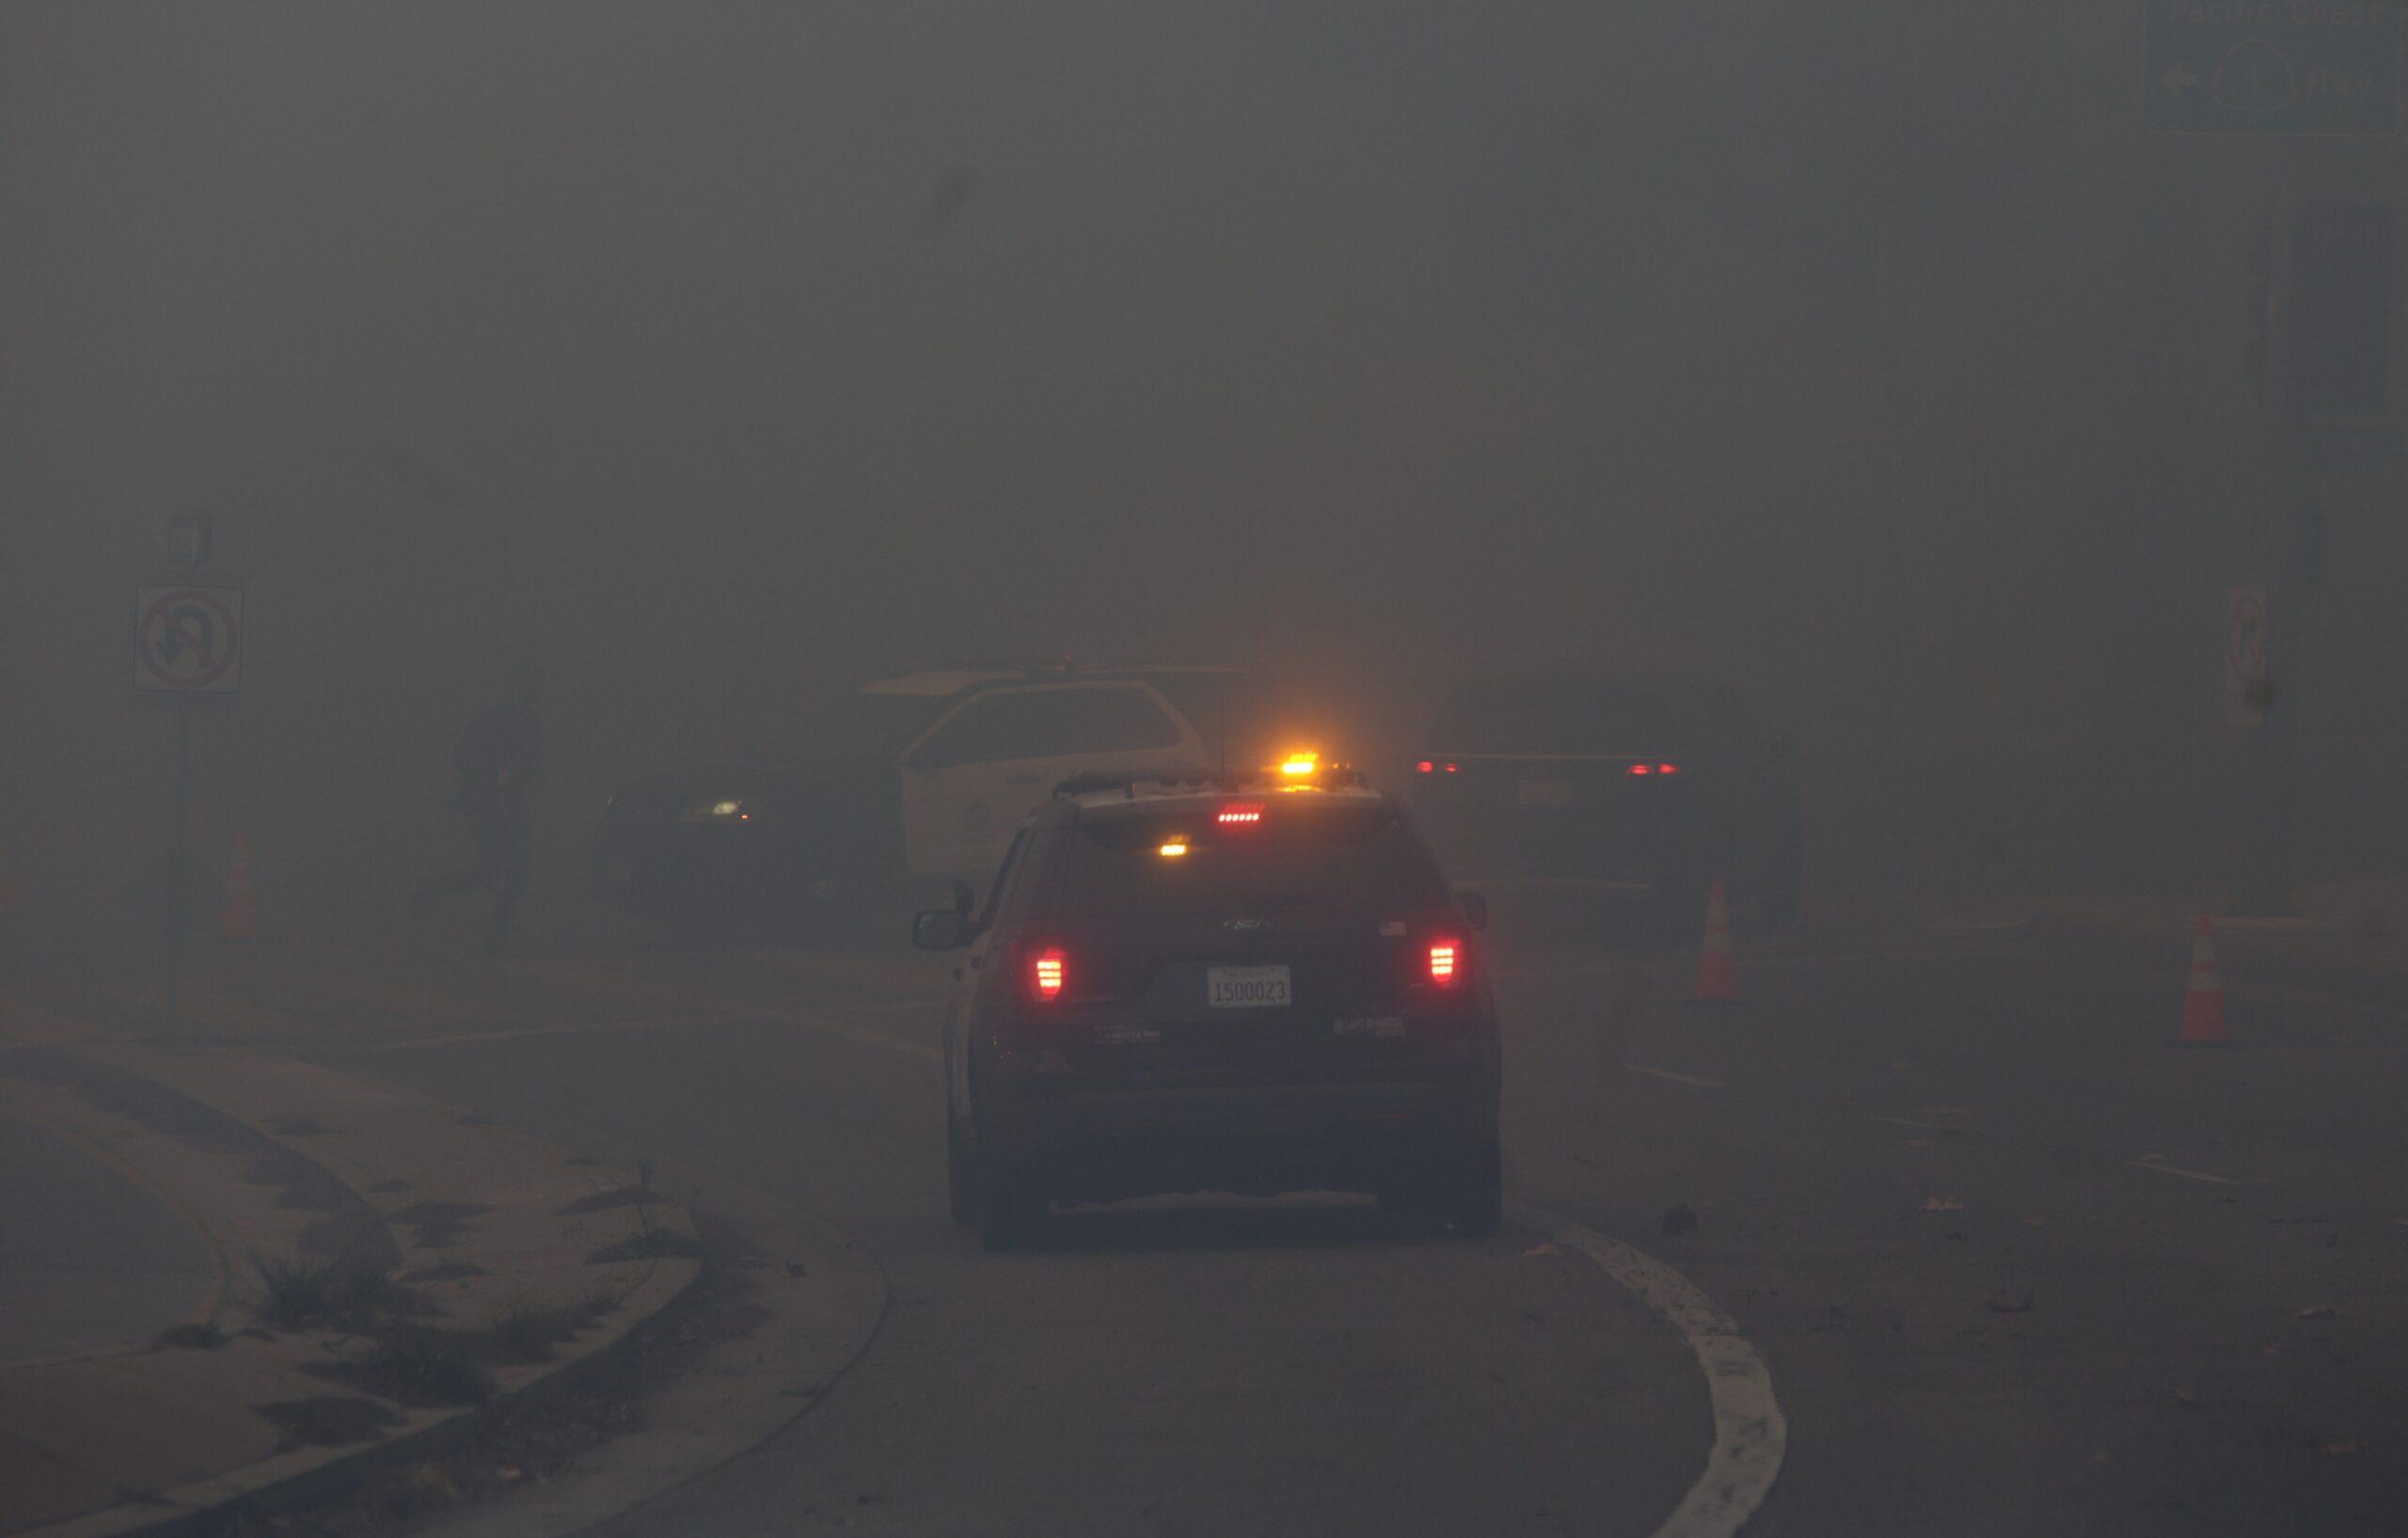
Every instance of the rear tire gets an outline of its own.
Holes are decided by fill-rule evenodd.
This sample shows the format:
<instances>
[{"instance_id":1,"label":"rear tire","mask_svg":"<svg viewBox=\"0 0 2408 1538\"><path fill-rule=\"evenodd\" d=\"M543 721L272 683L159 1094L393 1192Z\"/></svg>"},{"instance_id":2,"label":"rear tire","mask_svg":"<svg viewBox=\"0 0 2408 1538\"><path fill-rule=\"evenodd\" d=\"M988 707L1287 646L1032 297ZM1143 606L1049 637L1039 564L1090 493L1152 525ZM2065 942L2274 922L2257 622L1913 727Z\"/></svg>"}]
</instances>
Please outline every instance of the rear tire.
<instances>
[{"instance_id":1,"label":"rear tire","mask_svg":"<svg viewBox=\"0 0 2408 1538\"><path fill-rule=\"evenodd\" d=\"M975 1218L983 1248L993 1253L1009 1253L1033 1247L1042 1236L1051 1202L1045 1192L1026 1177L1006 1169L995 1158L982 1151L976 1155Z\"/></svg>"}]
</instances>

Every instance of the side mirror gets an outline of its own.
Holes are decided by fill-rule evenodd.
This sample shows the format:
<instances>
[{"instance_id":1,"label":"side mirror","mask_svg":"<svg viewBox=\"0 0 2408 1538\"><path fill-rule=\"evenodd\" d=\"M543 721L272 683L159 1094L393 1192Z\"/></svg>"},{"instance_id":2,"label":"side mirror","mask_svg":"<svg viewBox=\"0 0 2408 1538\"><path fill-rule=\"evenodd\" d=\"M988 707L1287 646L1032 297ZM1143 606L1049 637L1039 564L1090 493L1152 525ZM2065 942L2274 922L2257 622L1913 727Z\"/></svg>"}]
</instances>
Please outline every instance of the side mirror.
<instances>
[{"instance_id":1,"label":"side mirror","mask_svg":"<svg viewBox=\"0 0 2408 1538\"><path fill-rule=\"evenodd\" d=\"M1490 921L1490 911L1484 895L1477 892L1458 893L1458 900L1466 922L1474 931L1482 931L1488 928Z\"/></svg>"},{"instance_id":2,"label":"side mirror","mask_svg":"<svg viewBox=\"0 0 2408 1538\"><path fill-rule=\"evenodd\" d=\"M913 923L912 943L918 950L943 951L958 948L967 939L968 922L966 912L955 910L934 910L918 912Z\"/></svg>"},{"instance_id":3,"label":"side mirror","mask_svg":"<svg viewBox=\"0 0 2408 1538\"><path fill-rule=\"evenodd\" d=\"M969 885L958 877L948 883L954 911L967 917L974 904L974 896Z\"/></svg>"}]
</instances>

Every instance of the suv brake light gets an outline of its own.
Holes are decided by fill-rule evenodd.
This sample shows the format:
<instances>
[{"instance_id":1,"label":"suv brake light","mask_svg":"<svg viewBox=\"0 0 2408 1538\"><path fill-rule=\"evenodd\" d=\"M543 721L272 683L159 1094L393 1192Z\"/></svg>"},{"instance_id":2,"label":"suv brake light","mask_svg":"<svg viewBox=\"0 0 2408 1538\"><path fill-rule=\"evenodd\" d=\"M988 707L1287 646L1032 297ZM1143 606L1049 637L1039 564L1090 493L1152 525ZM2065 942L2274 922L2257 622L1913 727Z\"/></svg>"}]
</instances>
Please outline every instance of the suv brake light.
<instances>
[{"instance_id":1,"label":"suv brake light","mask_svg":"<svg viewBox=\"0 0 2408 1538\"><path fill-rule=\"evenodd\" d=\"M1032 998L1040 1003L1052 1003L1062 996L1068 981L1067 957L1059 947L1045 947L1031 954L1028 964L1028 985Z\"/></svg>"},{"instance_id":2,"label":"suv brake light","mask_svg":"<svg viewBox=\"0 0 2408 1538\"><path fill-rule=\"evenodd\" d=\"M1458 978L1461 948L1457 942L1450 939L1434 941L1428 948L1429 975L1432 982L1441 987L1451 987Z\"/></svg>"}]
</instances>

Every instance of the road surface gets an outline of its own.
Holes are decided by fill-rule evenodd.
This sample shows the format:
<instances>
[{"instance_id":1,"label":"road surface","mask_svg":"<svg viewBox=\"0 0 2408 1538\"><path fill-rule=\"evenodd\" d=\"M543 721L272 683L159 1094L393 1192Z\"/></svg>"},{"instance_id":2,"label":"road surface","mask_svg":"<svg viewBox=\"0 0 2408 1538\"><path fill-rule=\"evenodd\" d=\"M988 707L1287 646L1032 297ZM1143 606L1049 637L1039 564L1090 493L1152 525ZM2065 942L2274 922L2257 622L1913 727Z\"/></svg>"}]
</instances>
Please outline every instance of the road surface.
<instances>
[{"instance_id":1,"label":"road surface","mask_svg":"<svg viewBox=\"0 0 2408 1538\"><path fill-rule=\"evenodd\" d=\"M2408 1127L2398 1113L2408 1044L2400 1021L2327 999L2235 987L2236 1051L2173 1050L2181 973L2075 959L2027 938L1794 936L1743 946L1744 1004L1687 1004L1681 955L1500 893L1497 965L1509 1054L1509 1190L1664 1260L1718 1303L1767 1362L1788 1434L1786 1461L1750 1533L2399 1532L2408 1507ZM331 1063L388 1076L620 1162L657 1160L699 1207L773 1200L813 1209L858 1235L887 1271L893 1303L870 1348L822 1402L760 1451L609 1525L609 1532L1653 1533L1699 1478L1716 1432L1697 1358L1656 1311L1585 1259L1524 1228L1486 1244L1429 1244L1355 1203L1171 1204L1069 1213L1049 1253L991 1257L945 1221L935 1022L942 973L911 963L733 950L527 963L483 975L506 1008L413 1023L399 1007L294 1042Z\"/></svg>"},{"instance_id":2,"label":"road surface","mask_svg":"<svg viewBox=\"0 0 2408 1538\"><path fill-rule=\"evenodd\" d=\"M192 1226L100 1150L0 1110L0 1365L141 1344L191 1315L212 1293L216 1275L202 1237Z\"/></svg>"}]
</instances>

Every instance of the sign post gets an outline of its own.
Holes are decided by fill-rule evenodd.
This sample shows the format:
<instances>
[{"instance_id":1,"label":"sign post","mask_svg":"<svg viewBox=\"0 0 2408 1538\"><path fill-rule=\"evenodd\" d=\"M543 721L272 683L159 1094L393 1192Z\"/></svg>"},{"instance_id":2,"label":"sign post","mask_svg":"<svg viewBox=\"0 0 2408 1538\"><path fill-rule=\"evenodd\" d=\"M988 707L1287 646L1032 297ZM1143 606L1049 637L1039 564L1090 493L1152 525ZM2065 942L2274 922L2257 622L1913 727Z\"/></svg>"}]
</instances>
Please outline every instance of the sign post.
<instances>
[{"instance_id":1,"label":"sign post","mask_svg":"<svg viewBox=\"0 0 2408 1538\"><path fill-rule=\"evenodd\" d=\"M2265 724L2268 697L2266 594L2258 587L2233 587L2228 595L2227 646L2225 661L2223 695L2226 723L2239 728L2259 728Z\"/></svg>"},{"instance_id":2,"label":"sign post","mask_svg":"<svg viewBox=\"0 0 2408 1538\"><path fill-rule=\"evenodd\" d=\"M198 571L208 559L209 533L205 518L196 532L190 520L170 521L191 578L136 585L133 639L133 681L138 695L167 700L174 713L175 783L168 872L166 1013L170 1029L180 1025L182 960L191 920L187 874L194 710L209 700L230 705L239 696L244 637L241 587L201 580Z\"/></svg>"}]
</instances>

